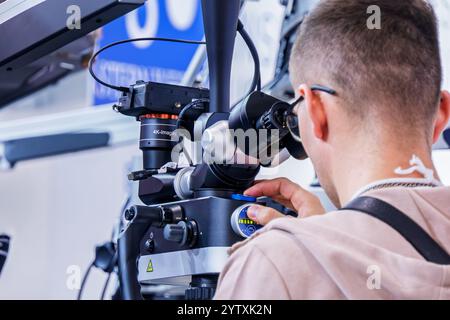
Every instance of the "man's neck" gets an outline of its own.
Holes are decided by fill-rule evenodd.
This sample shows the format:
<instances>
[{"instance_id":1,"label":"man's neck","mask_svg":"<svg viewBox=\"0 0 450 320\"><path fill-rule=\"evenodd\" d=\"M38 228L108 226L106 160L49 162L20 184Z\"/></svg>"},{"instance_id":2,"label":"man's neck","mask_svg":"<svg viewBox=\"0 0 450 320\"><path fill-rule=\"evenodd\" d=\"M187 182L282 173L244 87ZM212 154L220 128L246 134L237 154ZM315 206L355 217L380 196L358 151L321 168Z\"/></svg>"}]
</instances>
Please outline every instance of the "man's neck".
<instances>
[{"instance_id":1,"label":"man's neck","mask_svg":"<svg viewBox=\"0 0 450 320\"><path fill-rule=\"evenodd\" d=\"M357 192L366 186L377 181L389 179L410 178L424 178L423 174L416 171L409 174L401 175L394 173L395 169L400 167L404 169L411 167L410 161L415 154L422 161L425 167L433 170L435 179L439 179L432 161L431 155L427 148L420 148L402 151L397 148L385 148L382 150L360 150L357 152L351 152L336 158L339 159L345 159L334 164L333 180L341 206L347 204Z\"/></svg>"}]
</instances>

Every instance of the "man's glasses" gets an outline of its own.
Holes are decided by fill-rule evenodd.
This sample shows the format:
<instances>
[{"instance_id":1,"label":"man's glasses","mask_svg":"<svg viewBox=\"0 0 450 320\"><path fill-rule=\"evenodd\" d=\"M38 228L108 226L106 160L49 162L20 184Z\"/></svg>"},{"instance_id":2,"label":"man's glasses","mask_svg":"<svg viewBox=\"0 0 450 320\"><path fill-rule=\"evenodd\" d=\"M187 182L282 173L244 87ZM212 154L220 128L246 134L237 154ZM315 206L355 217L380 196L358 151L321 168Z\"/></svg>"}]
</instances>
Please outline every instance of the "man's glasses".
<instances>
[{"instance_id":1,"label":"man's glasses","mask_svg":"<svg viewBox=\"0 0 450 320\"><path fill-rule=\"evenodd\" d=\"M304 96L300 96L295 102L291 104L290 110L286 112L285 117L285 122L288 129L295 141L302 143L301 139L299 129L298 115L294 113L295 107L304 100ZM319 91L327 93L331 95L335 95L337 94L335 90L319 85L314 85L310 87L312 91Z\"/></svg>"}]
</instances>

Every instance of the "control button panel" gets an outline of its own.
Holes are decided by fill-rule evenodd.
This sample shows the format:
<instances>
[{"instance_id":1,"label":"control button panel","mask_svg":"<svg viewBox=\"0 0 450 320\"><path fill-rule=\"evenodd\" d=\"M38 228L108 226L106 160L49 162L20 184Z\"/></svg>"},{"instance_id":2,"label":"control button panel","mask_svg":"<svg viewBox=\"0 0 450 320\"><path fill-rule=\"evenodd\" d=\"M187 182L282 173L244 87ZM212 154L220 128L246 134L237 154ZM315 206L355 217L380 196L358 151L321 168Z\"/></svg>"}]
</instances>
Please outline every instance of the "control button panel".
<instances>
[{"instance_id":1,"label":"control button panel","mask_svg":"<svg viewBox=\"0 0 450 320\"><path fill-rule=\"evenodd\" d=\"M238 235L244 238L248 238L263 226L258 224L249 218L247 214L247 211L251 204L244 204L236 209L231 216L231 225L234 232Z\"/></svg>"}]
</instances>

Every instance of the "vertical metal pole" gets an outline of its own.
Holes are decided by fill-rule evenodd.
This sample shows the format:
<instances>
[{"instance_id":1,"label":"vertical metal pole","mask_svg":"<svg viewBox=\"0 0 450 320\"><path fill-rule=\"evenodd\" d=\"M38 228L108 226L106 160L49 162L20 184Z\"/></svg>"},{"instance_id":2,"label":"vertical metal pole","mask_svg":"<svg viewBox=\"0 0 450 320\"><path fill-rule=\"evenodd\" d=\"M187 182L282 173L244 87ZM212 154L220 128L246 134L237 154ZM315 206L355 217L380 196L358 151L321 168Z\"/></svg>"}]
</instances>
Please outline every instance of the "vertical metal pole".
<instances>
[{"instance_id":1,"label":"vertical metal pole","mask_svg":"<svg viewBox=\"0 0 450 320\"><path fill-rule=\"evenodd\" d=\"M202 0L203 21L207 46L207 51L209 71L210 101L210 112L229 112L230 106L230 80L232 60L240 6L240 0Z\"/></svg>"}]
</instances>

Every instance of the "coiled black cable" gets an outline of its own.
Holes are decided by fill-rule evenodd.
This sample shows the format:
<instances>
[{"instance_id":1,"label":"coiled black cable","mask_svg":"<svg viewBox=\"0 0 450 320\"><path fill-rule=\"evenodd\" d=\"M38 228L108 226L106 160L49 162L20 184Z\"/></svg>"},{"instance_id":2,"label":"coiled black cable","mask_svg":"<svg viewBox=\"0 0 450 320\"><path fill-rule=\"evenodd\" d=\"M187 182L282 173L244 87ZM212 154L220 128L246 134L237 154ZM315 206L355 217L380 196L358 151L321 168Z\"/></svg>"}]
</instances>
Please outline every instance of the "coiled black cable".
<instances>
[{"instance_id":1,"label":"coiled black cable","mask_svg":"<svg viewBox=\"0 0 450 320\"><path fill-rule=\"evenodd\" d=\"M126 43L138 41L162 41L179 43L194 44L200 45L202 44L206 44L206 42L202 41L187 40L181 39L177 39L157 37L145 37L143 38L136 38L121 40L107 45L96 52L91 58L89 62L89 66L88 68L89 72L94 79L99 83L105 86L118 91L124 92L128 92L130 88L126 87L113 85L105 82L99 78L97 76L93 70L94 61L99 54L108 49L115 46Z\"/></svg>"}]
</instances>

